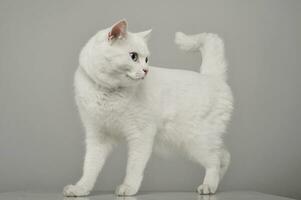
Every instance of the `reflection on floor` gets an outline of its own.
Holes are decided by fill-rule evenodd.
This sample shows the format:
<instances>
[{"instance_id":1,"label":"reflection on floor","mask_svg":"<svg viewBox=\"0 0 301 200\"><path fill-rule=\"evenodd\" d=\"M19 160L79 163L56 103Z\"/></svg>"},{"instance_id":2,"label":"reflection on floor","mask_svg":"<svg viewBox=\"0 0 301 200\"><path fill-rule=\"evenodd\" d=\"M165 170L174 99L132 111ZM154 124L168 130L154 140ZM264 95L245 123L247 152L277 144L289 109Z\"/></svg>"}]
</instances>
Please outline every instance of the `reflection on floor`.
<instances>
[{"instance_id":1,"label":"reflection on floor","mask_svg":"<svg viewBox=\"0 0 301 200\"><path fill-rule=\"evenodd\" d=\"M288 198L255 192L243 191L236 191L234 192L221 192L214 195L198 195L197 193L181 192L160 193L150 192L142 192L136 196L128 197L120 197L116 196L111 193L99 192L95 192L90 195L86 197L64 197L59 193L42 193L20 192L16 192L0 193L0 200L293 200Z\"/></svg>"}]
</instances>

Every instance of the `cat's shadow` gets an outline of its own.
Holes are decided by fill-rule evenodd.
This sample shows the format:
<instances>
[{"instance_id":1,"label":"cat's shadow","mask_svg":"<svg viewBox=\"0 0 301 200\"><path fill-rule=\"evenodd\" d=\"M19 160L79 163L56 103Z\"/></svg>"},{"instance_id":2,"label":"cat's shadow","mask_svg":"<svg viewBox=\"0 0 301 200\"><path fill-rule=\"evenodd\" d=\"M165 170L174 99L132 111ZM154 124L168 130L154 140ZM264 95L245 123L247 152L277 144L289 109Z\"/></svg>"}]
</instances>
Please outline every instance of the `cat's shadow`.
<instances>
[{"instance_id":1,"label":"cat's shadow","mask_svg":"<svg viewBox=\"0 0 301 200\"><path fill-rule=\"evenodd\" d=\"M64 197L63 200L100 200L104 199L105 200L109 199L116 200L148 200L153 198L149 198L149 195L153 193L151 192L142 192L140 193L136 196L116 196L110 192L99 192L95 191L97 192L92 192L89 196L85 197ZM218 200L217 196L215 195L197 195L196 193L196 200ZM161 199L164 200L166 199Z\"/></svg>"},{"instance_id":2,"label":"cat's shadow","mask_svg":"<svg viewBox=\"0 0 301 200\"><path fill-rule=\"evenodd\" d=\"M89 196L81 197L64 197L63 200L97 200L105 199L120 200L139 200L140 198L136 196L117 196L113 194L111 193L113 192L99 192L95 191L97 192L92 192Z\"/></svg>"}]
</instances>

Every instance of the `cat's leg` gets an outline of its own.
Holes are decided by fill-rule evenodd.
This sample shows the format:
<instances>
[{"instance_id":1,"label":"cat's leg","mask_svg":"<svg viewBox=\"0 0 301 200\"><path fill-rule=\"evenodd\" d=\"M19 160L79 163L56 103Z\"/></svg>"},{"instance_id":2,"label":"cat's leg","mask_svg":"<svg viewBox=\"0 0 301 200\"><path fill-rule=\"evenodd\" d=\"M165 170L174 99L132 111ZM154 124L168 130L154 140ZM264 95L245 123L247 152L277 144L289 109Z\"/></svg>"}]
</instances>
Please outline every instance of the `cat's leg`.
<instances>
[{"instance_id":1,"label":"cat's leg","mask_svg":"<svg viewBox=\"0 0 301 200\"><path fill-rule=\"evenodd\" d=\"M205 176L203 182L197 189L198 193L206 195L207 194L214 194L216 191L218 187L220 180L220 162L217 161L216 163L212 163L209 165L205 166Z\"/></svg>"},{"instance_id":2,"label":"cat's leg","mask_svg":"<svg viewBox=\"0 0 301 200\"><path fill-rule=\"evenodd\" d=\"M119 196L124 196L135 195L138 191L140 187L143 177L144 170L152 152L153 140L153 136L151 136L147 134L140 134L139 136L137 135L128 138L128 159L127 164L126 175L124 180L122 184L116 188L115 194Z\"/></svg>"},{"instance_id":3,"label":"cat's leg","mask_svg":"<svg viewBox=\"0 0 301 200\"><path fill-rule=\"evenodd\" d=\"M197 189L198 193L201 194L214 194L216 191L220 182L227 170L230 163L230 153L225 149L221 147L219 150L209 151L207 151L209 152L201 155L203 155L201 159L197 159L198 162L204 166L206 171L203 183Z\"/></svg>"},{"instance_id":4,"label":"cat's leg","mask_svg":"<svg viewBox=\"0 0 301 200\"><path fill-rule=\"evenodd\" d=\"M227 171L230 164L231 159L231 155L230 154L227 150L227 148L226 150L225 148L221 150L221 156L220 154L221 162L220 177L221 180L224 176L226 172Z\"/></svg>"},{"instance_id":5,"label":"cat's leg","mask_svg":"<svg viewBox=\"0 0 301 200\"><path fill-rule=\"evenodd\" d=\"M209 146L205 148L204 146L201 142L197 142L196 143L197 139L190 144L194 144L189 147L188 148L188 155L189 153L191 159L195 161L205 168L205 176L202 184L197 188L197 192L200 194L211 194L215 193L218 187L219 183L221 179L221 161L220 152L216 150L212 150Z\"/></svg>"},{"instance_id":6,"label":"cat's leg","mask_svg":"<svg viewBox=\"0 0 301 200\"><path fill-rule=\"evenodd\" d=\"M93 188L99 173L101 170L105 162L108 155L111 151L113 145L112 141L102 136L98 131L91 130L87 132L86 145L86 153L84 161L83 174L80 180L74 185L67 185L64 189L63 194L66 196L84 196L88 195Z\"/></svg>"}]
</instances>

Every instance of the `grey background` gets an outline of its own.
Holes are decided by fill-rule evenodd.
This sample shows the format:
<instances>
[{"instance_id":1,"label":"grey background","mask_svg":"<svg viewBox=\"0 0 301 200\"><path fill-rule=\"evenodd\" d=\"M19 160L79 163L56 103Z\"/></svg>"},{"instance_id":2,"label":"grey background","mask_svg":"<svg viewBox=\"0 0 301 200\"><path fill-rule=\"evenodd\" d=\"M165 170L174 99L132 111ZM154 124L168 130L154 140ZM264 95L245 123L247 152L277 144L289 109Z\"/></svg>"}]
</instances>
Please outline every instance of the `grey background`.
<instances>
[{"instance_id":1,"label":"grey background","mask_svg":"<svg viewBox=\"0 0 301 200\"><path fill-rule=\"evenodd\" d=\"M301 198L301 156L300 152L301 108L301 64L300 60L301 44L301 1L266 0L246 1L237 0L217 1L118 1L46 1L30 0L24 1L0 0L0 192L19 190L61 190L65 184L74 183L80 177L84 152L83 132L73 98L73 74L78 64L78 53L86 41L98 30L109 26L121 18L127 18L131 31L141 31L153 27L153 33L150 45L152 65L197 70L201 60L198 54L186 54L178 50L173 43L175 32L180 30L188 33L215 32L221 35L225 40L229 67L229 82L235 94L235 112L225 141L232 154L232 164L220 188L222 190L246 189ZM166 161L153 155L147 168L144 181L141 189L145 191L193 191L201 182L204 171L196 165L177 157ZM121 183L125 170L126 154L124 145L117 149L108 161L94 190L114 190L115 186Z\"/></svg>"}]
</instances>

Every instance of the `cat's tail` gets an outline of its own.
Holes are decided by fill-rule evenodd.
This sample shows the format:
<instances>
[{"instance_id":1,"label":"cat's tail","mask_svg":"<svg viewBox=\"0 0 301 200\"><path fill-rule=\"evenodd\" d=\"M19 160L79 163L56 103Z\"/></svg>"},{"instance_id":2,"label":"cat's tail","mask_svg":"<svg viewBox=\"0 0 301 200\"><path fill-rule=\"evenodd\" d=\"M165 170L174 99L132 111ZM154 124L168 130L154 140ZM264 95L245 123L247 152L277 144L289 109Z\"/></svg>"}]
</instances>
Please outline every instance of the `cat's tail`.
<instances>
[{"instance_id":1,"label":"cat's tail","mask_svg":"<svg viewBox=\"0 0 301 200\"><path fill-rule=\"evenodd\" d=\"M180 49L187 51L200 51L202 55L202 63L200 71L201 74L220 76L226 78L227 65L225 57L224 48L224 44L222 40L218 35L210 33L204 33L193 35L187 35L181 32L177 32L175 36L175 42Z\"/></svg>"}]
</instances>

